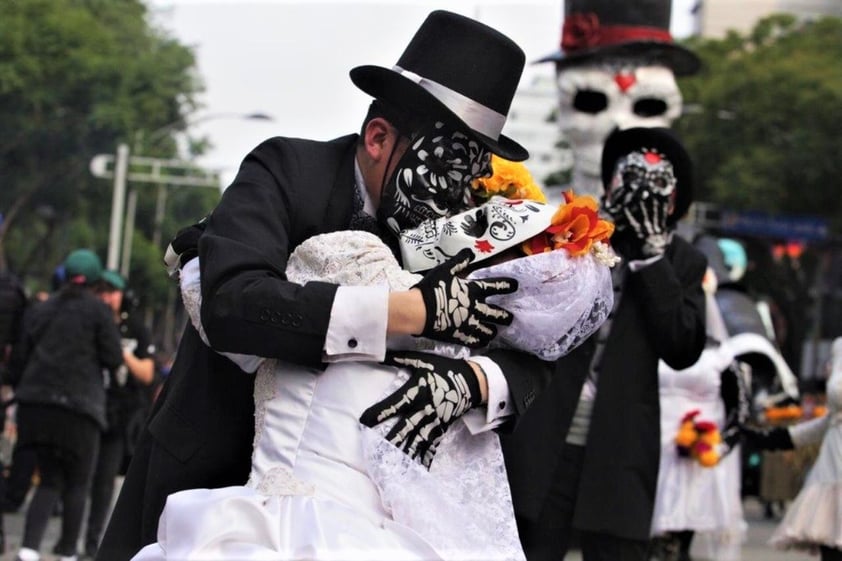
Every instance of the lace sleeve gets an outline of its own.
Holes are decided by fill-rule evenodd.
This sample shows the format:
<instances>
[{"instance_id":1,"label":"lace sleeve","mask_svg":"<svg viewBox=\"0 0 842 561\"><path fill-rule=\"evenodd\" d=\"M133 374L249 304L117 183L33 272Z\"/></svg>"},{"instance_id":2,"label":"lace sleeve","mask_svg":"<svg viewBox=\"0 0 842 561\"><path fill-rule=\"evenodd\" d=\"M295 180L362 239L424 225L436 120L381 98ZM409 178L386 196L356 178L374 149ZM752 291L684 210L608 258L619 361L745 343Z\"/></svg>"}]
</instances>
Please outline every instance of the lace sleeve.
<instances>
[{"instance_id":1,"label":"lace sleeve","mask_svg":"<svg viewBox=\"0 0 842 561\"><path fill-rule=\"evenodd\" d=\"M562 249L512 260L474 271L471 278L482 278L504 276L518 280L518 289L514 294L489 297L489 302L499 305L513 313L514 319L511 325L500 330L493 345L519 349L533 354L545 360L554 360L568 353L596 331L608 317L613 305L613 290L610 268L590 253L580 257L571 257Z\"/></svg>"},{"instance_id":2,"label":"lace sleeve","mask_svg":"<svg viewBox=\"0 0 842 561\"><path fill-rule=\"evenodd\" d=\"M197 331L202 341L209 347L211 346L201 323L201 304L202 300L201 291L199 265L199 258L194 258L183 266L179 276L179 280L183 304L193 326ZM227 357L240 367L243 371L251 373L255 372L263 361L261 357L250 355L223 352L222 355Z\"/></svg>"}]
</instances>

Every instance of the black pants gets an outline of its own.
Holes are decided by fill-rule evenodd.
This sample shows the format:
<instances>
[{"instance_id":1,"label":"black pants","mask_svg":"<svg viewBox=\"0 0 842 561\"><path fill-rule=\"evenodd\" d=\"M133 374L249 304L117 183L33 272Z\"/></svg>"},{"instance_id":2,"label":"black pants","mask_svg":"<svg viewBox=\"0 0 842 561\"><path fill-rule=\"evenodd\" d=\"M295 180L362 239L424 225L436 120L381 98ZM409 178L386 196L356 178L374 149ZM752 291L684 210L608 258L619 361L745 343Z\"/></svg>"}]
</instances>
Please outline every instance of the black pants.
<instances>
[{"instance_id":1,"label":"black pants","mask_svg":"<svg viewBox=\"0 0 842 561\"><path fill-rule=\"evenodd\" d=\"M91 483L90 500L90 506L85 537L85 548L87 553L94 553L98 548L114 494L116 479L124 458L126 447L126 443L121 430L117 433L105 433L101 436L98 456Z\"/></svg>"},{"instance_id":2,"label":"black pants","mask_svg":"<svg viewBox=\"0 0 842 561\"><path fill-rule=\"evenodd\" d=\"M842 550L825 546L820 546L820 557L821 561L842 561Z\"/></svg>"},{"instance_id":3,"label":"black pants","mask_svg":"<svg viewBox=\"0 0 842 561\"><path fill-rule=\"evenodd\" d=\"M30 489L33 475L35 471L37 462L34 448L25 446L23 447L16 445L13 450L11 464L8 474L5 480L5 490L3 496L3 509L8 512L16 512L23 504Z\"/></svg>"},{"instance_id":4,"label":"black pants","mask_svg":"<svg viewBox=\"0 0 842 561\"><path fill-rule=\"evenodd\" d=\"M573 532L572 523L584 454L584 447L565 445L548 499L548 504L545 508L554 513L552 518L542 517L540 524L518 516L517 522L520 538L528 561L561 561L570 547ZM584 561L646 561L647 557L648 541L631 540L603 533L582 531L578 535Z\"/></svg>"},{"instance_id":5,"label":"black pants","mask_svg":"<svg viewBox=\"0 0 842 561\"><path fill-rule=\"evenodd\" d=\"M41 479L27 510L22 547L39 550L51 514L60 497L63 504L61 536L53 551L60 555L69 556L77 554L77 543L81 530L85 506L91 477L99 445L99 429L92 422L89 426L89 433L84 440L85 446L72 450L52 445L34 445Z\"/></svg>"}]
</instances>

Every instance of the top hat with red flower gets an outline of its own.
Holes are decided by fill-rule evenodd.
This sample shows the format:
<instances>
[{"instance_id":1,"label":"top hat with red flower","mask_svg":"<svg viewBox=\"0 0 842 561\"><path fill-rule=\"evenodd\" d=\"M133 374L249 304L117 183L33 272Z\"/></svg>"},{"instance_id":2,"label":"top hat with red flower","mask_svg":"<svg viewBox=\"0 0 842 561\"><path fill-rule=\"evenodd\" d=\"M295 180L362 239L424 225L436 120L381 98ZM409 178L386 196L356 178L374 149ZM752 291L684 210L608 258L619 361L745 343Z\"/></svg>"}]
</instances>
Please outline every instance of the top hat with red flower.
<instances>
[{"instance_id":1,"label":"top hat with red flower","mask_svg":"<svg viewBox=\"0 0 842 561\"><path fill-rule=\"evenodd\" d=\"M671 0L641 0L629 1L607 0L564 0L565 10L559 51L547 55L535 62L555 62L558 69L608 58L639 57L663 64L672 69L677 76L692 75L702 67L699 58L690 50L674 42L669 30L671 11Z\"/></svg>"}]
</instances>

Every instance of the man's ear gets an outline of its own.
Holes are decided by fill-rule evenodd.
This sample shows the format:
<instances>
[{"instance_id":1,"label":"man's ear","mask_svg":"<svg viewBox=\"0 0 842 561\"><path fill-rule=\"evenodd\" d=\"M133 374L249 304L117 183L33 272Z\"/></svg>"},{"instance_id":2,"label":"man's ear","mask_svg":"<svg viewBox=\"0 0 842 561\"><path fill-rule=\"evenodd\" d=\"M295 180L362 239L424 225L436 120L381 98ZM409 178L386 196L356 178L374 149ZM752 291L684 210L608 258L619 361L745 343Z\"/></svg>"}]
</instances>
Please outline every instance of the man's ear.
<instances>
[{"instance_id":1,"label":"man's ear","mask_svg":"<svg viewBox=\"0 0 842 561\"><path fill-rule=\"evenodd\" d=\"M381 117L377 117L370 120L366 125L364 130L363 145L368 156L375 162L379 162L384 159L389 157L391 153L397 138L394 127L385 119Z\"/></svg>"}]
</instances>

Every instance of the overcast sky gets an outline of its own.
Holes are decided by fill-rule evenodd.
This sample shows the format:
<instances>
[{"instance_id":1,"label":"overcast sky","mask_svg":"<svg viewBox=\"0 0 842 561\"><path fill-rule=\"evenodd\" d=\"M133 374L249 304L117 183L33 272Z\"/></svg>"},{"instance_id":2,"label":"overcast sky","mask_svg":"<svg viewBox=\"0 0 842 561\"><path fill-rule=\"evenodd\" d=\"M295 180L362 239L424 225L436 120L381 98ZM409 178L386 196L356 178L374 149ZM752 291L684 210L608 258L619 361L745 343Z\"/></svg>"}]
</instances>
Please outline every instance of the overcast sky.
<instances>
[{"instance_id":1,"label":"overcast sky","mask_svg":"<svg viewBox=\"0 0 842 561\"><path fill-rule=\"evenodd\" d=\"M327 139L357 131L370 98L352 85L347 72L356 65L375 64L390 67L396 62L414 32L430 11L441 7L476 18L508 35L523 48L529 62L558 49L562 11L561 0L450 0L440 3L417 0L389 0L362 2L358 0L147 0L155 25L166 30L196 51L199 71L206 87L195 130L209 136L214 148L200 160L205 165L221 170L226 185L232 178L243 156L260 141L274 135ZM674 0L672 33L677 37L688 35L691 26L687 8L693 0ZM537 73L551 73L551 64L528 65L520 84L525 86ZM273 116L272 122L241 119L237 116L257 112Z\"/></svg>"}]
</instances>

